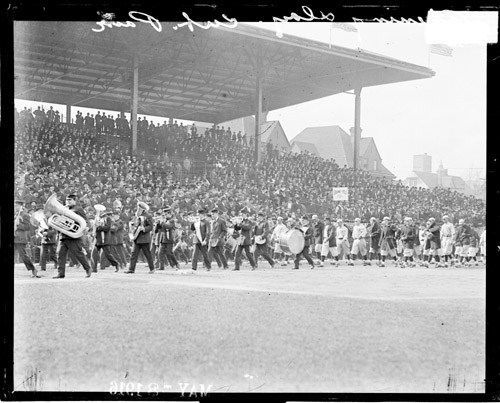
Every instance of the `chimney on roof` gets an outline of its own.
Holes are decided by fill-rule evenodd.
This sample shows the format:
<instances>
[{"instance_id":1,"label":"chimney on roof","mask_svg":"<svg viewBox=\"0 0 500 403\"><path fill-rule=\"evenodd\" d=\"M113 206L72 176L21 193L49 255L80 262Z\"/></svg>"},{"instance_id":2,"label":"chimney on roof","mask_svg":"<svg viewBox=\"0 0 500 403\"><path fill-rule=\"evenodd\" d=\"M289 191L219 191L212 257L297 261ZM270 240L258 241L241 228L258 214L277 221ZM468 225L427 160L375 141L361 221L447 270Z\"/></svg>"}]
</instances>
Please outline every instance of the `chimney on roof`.
<instances>
[{"instance_id":1,"label":"chimney on roof","mask_svg":"<svg viewBox=\"0 0 500 403\"><path fill-rule=\"evenodd\" d=\"M448 174L447 169L444 169L442 162L441 160L439 167L437 171L437 178L438 186L443 186L443 177L448 176Z\"/></svg>"},{"instance_id":2,"label":"chimney on roof","mask_svg":"<svg viewBox=\"0 0 500 403\"><path fill-rule=\"evenodd\" d=\"M354 127L350 127L349 129L350 133L350 137L351 143L354 143L355 129ZM360 126L360 139L362 136L362 132L363 130Z\"/></svg>"}]
</instances>

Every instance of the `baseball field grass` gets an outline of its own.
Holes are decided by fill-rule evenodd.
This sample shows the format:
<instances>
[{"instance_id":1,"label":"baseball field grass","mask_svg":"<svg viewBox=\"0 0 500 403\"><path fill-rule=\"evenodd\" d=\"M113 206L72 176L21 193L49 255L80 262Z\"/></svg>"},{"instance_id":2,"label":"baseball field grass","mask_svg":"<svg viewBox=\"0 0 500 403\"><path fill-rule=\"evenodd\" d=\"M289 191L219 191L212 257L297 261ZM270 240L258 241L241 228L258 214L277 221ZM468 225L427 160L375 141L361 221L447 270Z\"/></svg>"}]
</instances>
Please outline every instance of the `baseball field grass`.
<instances>
[{"instance_id":1,"label":"baseball field grass","mask_svg":"<svg viewBox=\"0 0 500 403\"><path fill-rule=\"evenodd\" d=\"M15 267L14 353L14 381L16 390L71 391L109 391L114 387L132 390L170 392L207 389L211 392L400 392L441 393L484 392L485 360L485 267L457 268L336 267L328 265L311 270L305 264L295 271L287 267L270 269L264 261L255 272L245 264L240 272L216 269L209 272L199 268L194 275L169 269L149 274L145 265L139 265L135 274L129 275L108 268L87 279L83 269L67 269L66 279L53 280L56 270L50 269L39 279L32 279L22 264Z\"/></svg>"}]
</instances>

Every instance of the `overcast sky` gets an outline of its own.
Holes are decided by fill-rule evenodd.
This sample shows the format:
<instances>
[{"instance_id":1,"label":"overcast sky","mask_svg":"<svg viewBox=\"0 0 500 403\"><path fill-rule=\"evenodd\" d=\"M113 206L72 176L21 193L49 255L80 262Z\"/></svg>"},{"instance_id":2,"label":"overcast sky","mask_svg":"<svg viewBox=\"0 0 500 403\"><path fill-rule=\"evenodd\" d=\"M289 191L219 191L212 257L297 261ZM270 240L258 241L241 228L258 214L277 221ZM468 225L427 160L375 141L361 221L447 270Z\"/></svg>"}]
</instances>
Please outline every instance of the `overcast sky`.
<instances>
[{"instance_id":1,"label":"overcast sky","mask_svg":"<svg viewBox=\"0 0 500 403\"><path fill-rule=\"evenodd\" d=\"M433 157L433 171L443 162L444 168L449 168L449 173L459 175L467 180L478 175L484 176L486 164L486 45L454 46L452 58L429 53L429 46L425 41L425 24L406 24L356 23L357 33L351 33L338 29L331 29L331 23L294 23L281 24L285 38L287 33L327 43L331 40L332 44L352 48L360 48L431 68L437 74L432 78L366 88L361 91L361 117L362 137L374 137L385 166L399 178L405 178L412 168L412 155L426 153ZM270 112L267 120L279 120L290 140L307 127L331 125L340 125L348 134L350 127L354 126L354 95L340 94L299 105ZM275 30L274 23L256 23L260 27Z\"/></svg>"},{"instance_id":2,"label":"overcast sky","mask_svg":"<svg viewBox=\"0 0 500 403\"><path fill-rule=\"evenodd\" d=\"M441 161L450 174L460 175L466 180L485 176L486 156L486 45L454 46L452 58L429 53L429 46L425 41L425 24L407 24L355 23L358 33L353 33L331 28L333 24L325 22L305 23L291 22L280 25L285 37L289 34L351 48L360 48L431 68L437 74L432 78L366 88L362 90L361 105L361 117L362 137L374 137L382 159L383 164L399 178L404 179L412 169L412 155L426 153L432 156L432 168L434 173ZM338 125L349 133L349 128L354 125L354 95L339 94L333 96L291 107L269 112L268 120L279 120L290 140L307 127L331 125ZM255 25L276 31L273 23L255 23ZM17 109L36 104L16 100ZM77 108L85 114L96 110ZM163 122L163 118L153 118L154 123ZM57 108L65 116L64 105ZM76 114L76 108L72 108L72 115Z\"/></svg>"}]
</instances>

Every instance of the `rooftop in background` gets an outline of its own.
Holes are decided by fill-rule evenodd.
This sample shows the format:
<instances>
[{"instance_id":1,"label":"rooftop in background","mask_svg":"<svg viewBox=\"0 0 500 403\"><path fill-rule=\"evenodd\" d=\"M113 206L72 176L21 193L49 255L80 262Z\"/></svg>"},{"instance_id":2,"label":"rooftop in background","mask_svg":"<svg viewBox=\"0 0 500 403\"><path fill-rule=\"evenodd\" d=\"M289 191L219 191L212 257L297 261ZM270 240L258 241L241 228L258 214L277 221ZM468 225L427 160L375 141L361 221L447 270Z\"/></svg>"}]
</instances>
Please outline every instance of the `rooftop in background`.
<instances>
[{"instance_id":1,"label":"rooftop in background","mask_svg":"<svg viewBox=\"0 0 500 403\"><path fill-rule=\"evenodd\" d=\"M318 155L327 160L332 159L341 167L353 167L353 137L347 133L340 127L336 125L334 126L310 127L305 129L291 140L292 148L294 144L299 144L301 149L306 149L304 144L309 144L314 145ZM360 168L368 171L375 175L395 179L394 175L382 164L382 159L374 141L373 137L362 137L360 143Z\"/></svg>"},{"instance_id":2,"label":"rooftop in background","mask_svg":"<svg viewBox=\"0 0 500 403\"><path fill-rule=\"evenodd\" d=\"M288 35L280 39L271 31L241 24L234 28L212 28L208 30L172 30L173 23L162 23L163 31L159 33L149 27L139 26L133 29L110 29L97 33L91 30L96 27L95 22L31 22L15 21L15 98L126 112L130 110L133 58L137 54L139 65L139 113L205 122L218 123L254 114L255 105L256 71L260 56L263 77L264 110L270 111L351 90L356 87L366 87L432 77L435 73L428 68L361 50L353 50Z\"/></svg>"}]
</instances>

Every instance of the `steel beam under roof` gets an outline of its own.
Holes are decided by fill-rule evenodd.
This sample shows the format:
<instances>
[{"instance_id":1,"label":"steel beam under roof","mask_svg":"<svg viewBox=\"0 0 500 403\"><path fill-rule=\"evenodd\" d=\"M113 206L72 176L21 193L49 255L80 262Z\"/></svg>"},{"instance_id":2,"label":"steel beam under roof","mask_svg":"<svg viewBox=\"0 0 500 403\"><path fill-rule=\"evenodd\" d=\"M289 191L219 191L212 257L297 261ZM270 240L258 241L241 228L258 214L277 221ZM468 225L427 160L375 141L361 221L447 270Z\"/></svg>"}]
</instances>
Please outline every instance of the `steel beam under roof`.
<instances>
[{"instance_id":1,"label":"steel beam under roof","mask_svg":"<svg viewBox=\"0 0 500 403\"><path fill-rule=\"evenodd\" d=\"M162 23L163 30L159 33L150 27L114 28L97 33L91 30L97 26L91 22L16 22L14 31L15 81L15 96L19 98L101 109L129 111L131 107L132 76L132 59L137 54L139 62L138 93L140 113L216 123L255 114L255 86L257 53L262 57L262 91L265 112L317 99L353 89L432 77L435 73L427 68L364 51L347 49L291 36L277 38L274 32L240 24L235 28L196 29L192 34L188 29L172 30L173 23Z\"/></svg>"}]
</instances>

